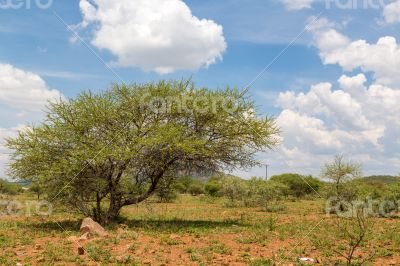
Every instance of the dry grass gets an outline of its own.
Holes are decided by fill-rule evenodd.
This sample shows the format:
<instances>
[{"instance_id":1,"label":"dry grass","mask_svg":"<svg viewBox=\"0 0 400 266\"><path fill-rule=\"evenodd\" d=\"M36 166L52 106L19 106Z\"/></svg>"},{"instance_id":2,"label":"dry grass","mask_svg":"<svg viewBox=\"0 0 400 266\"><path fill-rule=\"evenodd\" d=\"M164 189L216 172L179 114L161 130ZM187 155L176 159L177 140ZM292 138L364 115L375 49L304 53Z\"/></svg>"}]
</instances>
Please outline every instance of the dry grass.
<instances>
[{"instance_id":1,"label":"dry grass","mask_svg":"<svg viewBox=\"0 0 400 266\"><path fill-rule=\"evenodd\" d=\"M112 234L108 239L95 239L88 242L77 243L73 241L68 241L68 236L79 236L79 222L82 217L55 210L55 214L47 218L33 217L0 217L0 265L15 265L19 262L25 265L206 265L301 265L298 257L310 257L318 260L323 265L332 265L340 259L333 250L342 248L342 242L336 239L337 234L333 225L333 220L325 215L322 201L291 201L280 203L287 207L282 211L271 213L265 212L257 208L227 208L222 198L195 197L181 195L176 203L168 204L145 203L125 208L122 213L123 218L120 222L129 226L124 230L118 229L118 224L107 228ZM400 265L400 235L396 233L400 228L398 219L374 219L372 231L356 256L374 252L376 255L370 264L383 265ZM76 249L82 244L86 251L85 255L79 256Z\"/></svg>"}]
</instances>

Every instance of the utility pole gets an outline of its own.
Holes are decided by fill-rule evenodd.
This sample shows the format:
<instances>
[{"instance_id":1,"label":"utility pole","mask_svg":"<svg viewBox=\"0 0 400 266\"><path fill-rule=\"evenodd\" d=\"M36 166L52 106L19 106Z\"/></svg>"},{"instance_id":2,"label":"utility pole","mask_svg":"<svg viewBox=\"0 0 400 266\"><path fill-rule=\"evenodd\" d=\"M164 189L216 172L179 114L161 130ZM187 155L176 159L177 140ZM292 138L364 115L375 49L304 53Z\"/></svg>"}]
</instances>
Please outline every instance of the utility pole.
<instances>
[{"instance_id":1,"label":"utility pole","mask_svg":"<svg viewBox=\"0 0 400 266\"><path fill-rule=\"evenodd\" d=\"M264 179L268 180L268 166L270 165L266 164L266 178Z\"/></svg>"}]
</instances>

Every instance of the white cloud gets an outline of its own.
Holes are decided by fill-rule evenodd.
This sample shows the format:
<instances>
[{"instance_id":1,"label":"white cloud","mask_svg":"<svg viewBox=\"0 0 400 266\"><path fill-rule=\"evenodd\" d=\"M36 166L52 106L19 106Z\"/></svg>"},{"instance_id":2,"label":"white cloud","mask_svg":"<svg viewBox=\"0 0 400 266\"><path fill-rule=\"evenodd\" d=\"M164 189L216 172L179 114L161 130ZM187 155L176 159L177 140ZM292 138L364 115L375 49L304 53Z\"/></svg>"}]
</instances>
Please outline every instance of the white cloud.
<instances>
[{"instance_id":1,"label":"white cloud","mask_svg":"<svg viewBox=\"0 0 400 266\"><path fill-rule=\"evenodd\" d=\"M400 122L398 118L400 111L400 90L375 83L367 86L367 79L363 73L353 76L342 75L338 80L339 88L334 90L331 83L322 83L314 85L306 92L296 93L292 91L283 92L278 96L277 105L283 109L277 120L282 132L283 144L280 150L281 160L285 160L290 167L297 167L296 161L315 169L311 172L317 174L322 161L335 154L346 154L352 157L362 159L364 163L368 163L370 168L386 170L394 174L398 166L392 163L400 156ZM311 160L308 164L304 164L303 159ZM386 164L385 169L381 167Z\"/></svg>"},{"instance_id":2,"label":"white cloud","mask_svg":"<svg viewBox=\"0 0 400 266\"><path fill-rule=\"evenodd\" d=\"M392 86L400 85L400 48L395 37L390 36L382 37L375 43L369 43L365 40L358 40L352 41L332 27L315 27L311 24L310 31L313 33L315 45L319 50L321 58L324 64L337 64L342 67L345 71L351 71L359 69L365 72L372 72L377 83Z\"/></svg>"},{"instance_id":3,"label":"white cloud","mask_svg":"<svg viewBox=\"0 0 400 266\"><path fill-rule=\"evenodd\" d=\"M6 170L9 159L9 155L10 151L4 146L6 138L13 137L17 136L19 130L23 130L27 127L23 125L18 125L18 126L11 128L0 128L0 178L5 178L6 176Z\"/></svg>"},{"instance_id":4,"label":"white cloud","mask_svg":"<svg viewBox=\"0 0 400 266\"><path fill-rule=\"evenodd\" d=\"M281 93L277 100L281 108L294 110L300 113L310 115L321 115L333 118L335 122L343 126L351 129L356 128L367 128L371 125L362 112L361 105L347 93L341 90L332 91L332 84L328 83L321 83L313 86L307 94L301 93L297 95L292 92Z\"/></svg>"},{"instance_id":5,"label":"white cloud","mask_svg":"<svg viewBox=\"0 0 400 266\"><path fill-rule=\"evenodd\" d=\"M138 67L148 71L154 71L160 73L169 73L178 70L194 70L211 65L222 59L222 55L227 46L223 35L223 28L212 20L200 19L192 15L190 8L182 0L121 0L117 1L101 0L80 0L80 6L83 17L80 27L85 28L93 24L94 30L92 44L100 49L107 49L118 58L114 64L123 67Z\"/></svg>"},{"instance_id":6,"label":"white cloud","mask_svg":"<svg viewBox=\"0 0 400 266\"><path fill-rule=\"evenodd\" d=\"M23 124L22 126L21 121L31 121L35 118L42 117L43 115L42 111L45 107L48 101L64 98L60 92L56 90L49 89L44 80L38 75L34 73L20 69L8 64L0 64L0 107L11 109L14 115L7 118L7 121L3 121L8 125L12 124L16 125L7 128L3 127L0 127L0 178L5 176L5 171L9 158L8 154L10 151L4 146L5 142L5 138L15 136L19 130L26 128Z\"/></svg>"},{"instance_id":7,"label":"white cloud","mask_svg":"<svg viewBox=\"0 0 400 266\"><path fill-rule=\"evenodd\" d=\"M384 19L387 24L394 24L400 22L400 1L398 0L396 1L391 3L385 6L383 11L383 15Z\"/></svg>"},{"instance_id":8,"label":"white cloud","mask_svg":"<svg viewBox=\"0 0 400 266\"><path fill-rule=\"evenodd\" d=\"M357 75L352 77L350 77L343 75L341 76L338 81L340 85L340 86L344 91L348 93L353 97L357 99L364 96L366 92L366 88L364 84L368 81L364 74L361 73Z\"/></svg>"},{"instance_id":9,"label":"white cloud","mask_svg":"<svg viewBox=\"0 0 400 266\"><path fill-rule=\"evenodd\" d=\"M14 66L7 64L0 64L0 102L14 109L21 111L25 110L28 111L40 111L46 105L47 101L61 98L62 96L60 92L56 90L49 89L43 79L36 74L16 68Z\"/></svg>"},{"instance_id":10,"label":"white cloud","mask_svg":"<svg viewBox=\"0 0 400 266\"><path fill-rule=\"evenodd\" d=\"M326 150L335 150L340 149L343 145L339 139L326 128L323 121L317 118L301 114L289 109L284 109L277 119L277 122L282 131L282 135L284 139L285 147L290 149L299 148L317 151Z\"/></svg>"},{"instance_id":11,"label":"white cloud","mask_svg":"<svg viewBox=\"0 0 400 266\"><path fill-rule=\"evenodd\" d=\"M281 1L285 6L288 10L298 10L310 8L315 1L316 0L281 0Z\"/></svg>"}]
</instances>

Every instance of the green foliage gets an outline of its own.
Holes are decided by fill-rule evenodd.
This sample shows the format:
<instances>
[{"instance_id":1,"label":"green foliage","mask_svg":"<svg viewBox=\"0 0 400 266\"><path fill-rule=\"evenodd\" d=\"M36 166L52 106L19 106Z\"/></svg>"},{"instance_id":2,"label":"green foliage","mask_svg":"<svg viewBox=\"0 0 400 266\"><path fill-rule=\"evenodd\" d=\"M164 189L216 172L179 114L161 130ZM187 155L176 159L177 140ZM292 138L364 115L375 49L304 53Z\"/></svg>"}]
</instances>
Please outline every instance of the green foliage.
<instances>
[{"instance_id":1,"label":"green foliage","mask_svg":"<svg viewBox=\"0 0 400 266\"><path fill-rule=\"evenodd\" d=\"M7 181L0 179L0 194L12 195L16 195L22 192L22 186L18 184L14 183L11 183Z\"/></svg>"},{"instance_id":2,"label":"green foliage","mask_svg":"<svg viewBox=\"0 0 400 266\"><path fill-rule=\"evenodd\" d=\"M235 201L242 201L246 195L247 193L247 186L245 181L238 177L230 176L225 176L222 180L222 194L229 199L232 204Z\"/></svg>"},{"instance_id":3,"label":"green foliage","mask_svg":"<svg viewBox=\"0 0 400 266\"><path fill-rule=\"evenodd\" d=\"M193 182L194 181L192 177L190 176L185 175L178 178L177 179L174 183L174 187L178 193L185 194L189 193L189 188Z\"/></svg>"},{"instance_id":4,"label":"green foliage","mask_svg":"<svg viewBox=\"0 0 400 266\"><path fill-rule=\"evenodd\" d=\"M278 201L282 200L288 193L288 187L284 184L278 182L272 181L266 181L261 178L254 177L249 180L244 180L238 177L232 176L226 176L221 179L222 188L220 194L229 199L228 206L242 205L248 207L263 207L265 210L272 205L276 205Z\"/></svg>"},{"instance_id":5,"label":"green foliage","mask_svg":"<svg viewBox=\"0 0 400 266\"><path fill-rule=\"evenodd\" d=\"M193 181L190 185L188 189L188 191L191 195L195 196L200 195L205 193L204 185L201 181L197 180L193 180Z\"/></svg>"},{"instance_id":6,"label":"green foliage","mask_svg":"<svg viewBox=\"0 0 400 266\"><path fill-rule=\"evenodd\" d=\"M367 182L366 183L365 179L355 179L357 180L349 181L347 191L353 191L353 198L357 197L359 199L380 199L388 190L388 186L383 184L379 184Z\"/></svg>"},{"instance_id":7,"label":"green foliage","mask_svg":"<svg viewBox=\"0 0 400 266\"><path fill-rule=\"evenodd\" d=\"M173 186L176 191L183 194L190 194L194 196L204 194L205 192L204 185L202 181L192 178L194 177L188 176L183 176L181 177L180 177L175 181Z\"/></svg>"},{"instance_id":8,"label":"green foliage","mask_svg":"<svg viewBox=\"0 0 400 266\"><path fill-rule=\"evenodd\" d=\"M43 186L40 184L36 182L34 182L34 184L33 182L29 188L29 191L34 192L32 193L36 194L37 198L40 199L40 197L44 192Z\"/></svg>"},{"instance_id":9,"label":"green foliage","mask_svg":"<svg viewBox=\"0 0 400 266\"><path fill-rule=\"evenodd\" d=\"M265 181L264 179L260 178L253 177L252 179L246 182L248 188L244 200L245 206L260 206L264 207L268 205L273 201L278 201L287 195L288 191L288 187L284 184L279 183L274 181Z\"/></svg>"},{"instance_id":10,"label":"green foliage","mask_svg":"<svg viewBox=\"0 0 400 266\"><path fill-rule=\"evenodd\" d=\"M155 193L159 201L160 202L169 203L175 201L178 196L178 195L174 186L174 183L172 182L168 179L165 179L161 180L157 188Z\"/></svg>"},{"instance_id":11,"label":"green foliage","mask_svg":"<svg viewBox=\"0 0 400 266\"><path fill-rule=\"evenodd\" d=\"M208 181L205 185L205 190L207 194L214 197L219 196L223 186L222 183L221 178L219 177L212 177L212 178L208 180Z\"/></svg>"},{"instance_id":12,"label":"green foliage","mask_svg":"<svg viewBox=\"0 0 400 266\"><path fill-rule=\"evenodd\" d=\"M384 175L375 175L371 176L363 177L362 180L363 181L369 184L374 185L382 186L385 185L392 185L400 182L400 177L396 176Z\"/></svg>"},{"instance_id":13,"label":"green foliage","mask_svg":"<svg viewBox=\"0 0 400 266\"><path fill-rule=\"evenodd\" d=\"M386 215L391 213L392 212L398 212L400 209L400 181L399 183L393 184L387 188L387 190L384 197L383 197L387 204L386 203L384 207L385 209L383 210Z\"/></svg>"},{"instance_id":14,"label":"green foliage","mask_svg":"<svg viewBox=\"0 0 400 266\"><path fill-rule=\"evenodd\" d=\"M337 155L332 163L327 163L322 169L322 177L327 179L332 182L332 187L336 197L340 200L345 200L349 201L353 199L355 194L352 188L347 184L352 180L360 178L362 175L362 170L361 165L348 160L346 160L344 156Z\"/></svg>"},{"instance_id":15,"label":"green foliage","mask_svg":"<svg viewBox=\"0 0 400 266\"><path fill-rule=\"evenodd\" d=\"M334 245L332 242L332 247L336 247L336 249L332 250L346 260L346 265L362 265L371 260L375 254L373 250L369 250L369 252L363 259L363 256L356 256L356 251L362 247L362 246L366 246L369 240L372 233L371 228L371 222L365 212L367 212L362 208L356 210L356 212L353 217L342 218L338 217L335 220L335 225L336 229L335 236L336 243ZM341 247L337 247L336 244L337 242L343 243Z\"/></svg>"},{"instance_id":16,"label":"green foliage","mask_svg":"<svg viewBox=\"0 0 400 266\"><path fill-rule=\"evenodd\" d=\"M277 175L270 178L271 181L282 184L286 185L288 188L287 195L299 198L303 197L307 195L315 195L320 190L323 185L323 182L311 176L303 176L299 174L291 173L287 173L285 174Z\"/></svg>"},{"instance_id":17,"label":"green foliage","mask_svg":"<svg viewBox=\"0 0 400 266\"><path fill-rule=\"evenodd\" d=\"M47 117L41 124L20 132L18 136L7 140L7 146L14 151L11 162L10 172L14 177L35 181L45 184L46 193L50 199L57 199L82 213L104 223L108 223L117 217L123 206L139 203L152 195L156 190L161 180L177 175L179 169L209 169L215 171L228 168L237 168L250 167L258 164L255 154L273 148L278 142L277 135L279 131L272 119L255 114L255 103L236 89L212 90L205 88L197 88L190 81L170 82L161 81L156 83L125 85L115 85L110 89L102 93L83 92L75 99L61 100L48 106ZM101 203L106 201L108 208Z\"/></svg>"}]
</instances>

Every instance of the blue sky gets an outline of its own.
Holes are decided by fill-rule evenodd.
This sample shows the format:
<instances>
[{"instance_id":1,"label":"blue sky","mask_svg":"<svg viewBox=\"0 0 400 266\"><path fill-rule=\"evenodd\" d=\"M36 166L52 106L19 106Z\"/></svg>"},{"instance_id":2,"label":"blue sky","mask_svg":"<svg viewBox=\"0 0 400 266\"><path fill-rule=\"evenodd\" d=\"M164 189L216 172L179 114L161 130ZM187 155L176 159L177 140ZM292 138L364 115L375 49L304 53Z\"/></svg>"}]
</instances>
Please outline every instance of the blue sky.
<instances>
[{"instance_id":1,"label":"blue sky","mask_svg":"<svg viewBox=\"0 0 400 266\"><path fill-rule=\"evenodd\" d=\"M399 119L391 101L399 95L400 81L394 78L396 66L400 66L399 46L388 39L378 44L378 40L386 36L399 40L400 1L387 1L378 8L368 7L344 8L332 0L328 10L326 1L294 0L289 3L282 0L227 0L223 1L207 0L168 0L170 11L166 12L157 8L158 1L124 0L117 5L105 0L91 1L83 0L53 1L49 8L42 9L32 0L30 8L0 8L0 67L0 114L0 136L11 136L23 125L39 121L43 116L39 103L58 95L73 97L82 90L104 91L111 83L120 81L113 71L127 83L186 78L191 77L198 85L218 88L229 86L242 88L257 76L279 53L285 51L252 86L250 94L257 102L261 113L276 116L283 131L282 144L276 151L260 155L261 161L270 164L271 174L291 171L318 175L321 165L337 154L341 153L363 163L366 174L399 174ZM134 22L153 33L162 31L162 37L173 40L166 52L153 44L154 39L135 36L134 32L123 27ZM197 65L187 62L175 63L171 57L179 49L186 50L185 43L199 60ZM143 65L142 61L148 58L156 53L168 71L157 70L157 57L151 65ZM161 21L160 26L153 26L151 17L141 18L148 6ZM0 175L4 175L8 151L0 146ZM236 173L246 177L265 174L262 167ZM74 35L64 23L73 27L83 40L73 40ZM113 14L124 18L116 22L103 14ZM206 67L202 57L217 59ZM152 48L137 47L135 41L142 41ZM130 62L116 62L125 55L131 56ZM40 88L29 94L23 89L30 86ZM210 21L200 28L195 19ZM7 76L15 74L13 83L7 82ZM364 44L353 47L358 40L364 40ZM24 3L28 2L8 0L1 2ZM118 26L113 29L106 28L110 23ZM389 111L383 112L379 105L387 107ZM381 65L386 57L389 61L387 65ZM96 42L95 35L104 33ZM107 68L104 62L112 66L112 71ZM15 86L17 80L24 88ZM19 97L22 93L32 97ZM116 5L124 6L123 12ZM292 7L296 1L300 6ZM357 51L364 51L360 56Z\"/></svg>"}]
</instances>

